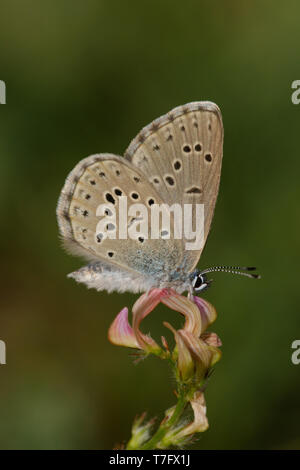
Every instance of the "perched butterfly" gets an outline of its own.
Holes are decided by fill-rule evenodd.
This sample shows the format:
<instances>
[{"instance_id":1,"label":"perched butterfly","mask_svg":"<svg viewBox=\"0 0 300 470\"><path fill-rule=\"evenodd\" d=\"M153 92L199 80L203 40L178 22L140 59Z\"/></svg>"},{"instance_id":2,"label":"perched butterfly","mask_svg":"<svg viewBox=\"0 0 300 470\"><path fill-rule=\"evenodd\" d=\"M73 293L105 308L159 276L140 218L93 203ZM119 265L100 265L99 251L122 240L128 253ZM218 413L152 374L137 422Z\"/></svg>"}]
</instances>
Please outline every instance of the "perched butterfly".
<instances>
[{"instance_id":1,"label":"perched butterfly","mask_svg":"<svg viewBox=\"0 0 300 470\"><path fill-rule=\"evenodd\" d=\"M193 102L174 109L145 127L130 144L123 157L106 153L94 155L84 159L74 168L67 178L59 199L57 210L59 229L66 248L73 253L87 258L91 263L70 274L74 279L98 290L117 291L144 292L155 287L161 288L170 287L180 293L185 291L198 292L208 287L210 282L205 275L209 272L218 271L234 272L250 277L259 277L247 272L256 268L218 266L200 271L195 270L210 229L219 187L223 148L223 129L221 113L217 105L211 102ZM181 237L175 236L177 220L172 210L168 209L173 228L161 229L158 237L149 236L152 217L146 218L142 208L161 207L172 208L173 204L192 207L190 218L199 217L195 207L203 205L202 245L196 249L186 249L188 240L185 231ZM121 205L126 197L128 204L140 208L140 216L133 212L125 221L125 235L116 237L117 224L120 220ZM98 229L101 218L106 217L106 230ZM128 231L135 228L136 237L128 237Z\"/></svg>"}]
</instances>

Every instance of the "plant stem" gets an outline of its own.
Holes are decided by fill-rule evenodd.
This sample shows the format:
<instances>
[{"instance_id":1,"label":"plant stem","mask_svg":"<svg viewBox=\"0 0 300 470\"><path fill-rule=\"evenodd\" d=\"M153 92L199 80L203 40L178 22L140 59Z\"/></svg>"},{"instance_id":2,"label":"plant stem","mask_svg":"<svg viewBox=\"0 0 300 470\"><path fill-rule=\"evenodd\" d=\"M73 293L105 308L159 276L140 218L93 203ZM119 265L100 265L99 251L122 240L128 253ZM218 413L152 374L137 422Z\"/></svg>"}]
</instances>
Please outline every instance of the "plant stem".
<instances>
[{"instance_id":1,"label":"plant stem","mask_svg":"<svg viewBox=\"0 0 300 470\"><path fill-rule=\"evenodd\" d=\"M177 422L185 408L187 401L184 394L182 393L178 396L178 401L174 411L168 420L162 423L156 432L149 441L148 441L142 446L141 446L140 450L148 450L155 449L157 444L159 443L166 434L169 429Z\"/></svg>"}]
</instances>

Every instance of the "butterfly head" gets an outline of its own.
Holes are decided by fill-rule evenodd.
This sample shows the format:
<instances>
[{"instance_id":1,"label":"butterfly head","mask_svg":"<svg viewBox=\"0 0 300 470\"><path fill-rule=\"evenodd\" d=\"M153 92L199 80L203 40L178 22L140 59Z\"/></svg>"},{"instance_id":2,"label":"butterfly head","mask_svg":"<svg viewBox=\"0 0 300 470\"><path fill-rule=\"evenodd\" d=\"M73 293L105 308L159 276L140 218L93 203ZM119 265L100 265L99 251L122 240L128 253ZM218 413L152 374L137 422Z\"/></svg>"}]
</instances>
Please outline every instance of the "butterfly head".
<instances>
[{"instance_id":1,"label":"butterfly head","mask_svg":"<svg viewBox=\"0 0 300 470\"><path fill-rule=\"evenodd\" d=\"M254 267L227 266L226 266L216 266L209 268L202 271L195 271L191 274L190 279L191 285L191 289L194 293L198 293L208 288L212 284L212 279L208 280L206 274L212 272L227 272L244 276L256 279L260 279L260 275L249 272L257 269Z\"/></svg>"},{"instance_id":2,"label":"butterfly head","mask_svg":"<svg viewBox=\"0 0 300 470\"><path fill-rule=\"evenodd\" d=\"M212 280L208 280L206 274L199 271L196 271L191 274L191 286L194 293L198 293L208 288L212 282Z\"/></svg>"}]
</instances>

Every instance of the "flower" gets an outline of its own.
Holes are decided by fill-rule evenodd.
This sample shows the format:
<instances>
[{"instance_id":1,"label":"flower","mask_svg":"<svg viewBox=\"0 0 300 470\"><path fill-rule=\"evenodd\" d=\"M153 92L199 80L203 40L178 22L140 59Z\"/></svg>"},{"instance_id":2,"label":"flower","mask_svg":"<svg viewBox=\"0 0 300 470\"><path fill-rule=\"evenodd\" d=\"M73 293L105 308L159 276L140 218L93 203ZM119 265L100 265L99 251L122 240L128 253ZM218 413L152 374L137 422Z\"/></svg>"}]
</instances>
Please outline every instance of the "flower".
<instances>
[{"instance_id":1,"label":"flower","mask_svg":"<svg viewBox=\"0 0 300 470\"><path fill-rule=\"evenodd\" d=\"M222 343L218 336L214 333L206 333L205 330L217 317L216 311L210 303L201 298L194 296L189 298L173 293L171 296L163 298L162 302L170 307L182 313L186 319L184 327L177 331L168 323L163 324L173 332L177 348L177 366L181 381L185 382L192 379L199 383L203 380L208 371L221 357L221 352L218 348Z\"/></svg>"},{"instance_id":2,"label":"flower","mask_svg":"<svg viewBox=\"0 0 300 470\"><path fill-rule=\"evenodd\" d=\"M183 330L176 331L169 323L165 322L164 321L164 325L172 331L174 335L175 340L177 347L178 354L177 361L177 365L180 376L181 381L185 382L193 375L194 371L194 364L192 356L189 350L186 346L181 334Z\"/></svg>"},{"instance_id":3,"label":"flower","mask_svg":"<svg viewBox=\"0 0 300 470\"><path fill-rule=\"evenodd\" d=\"M128 308L124 307L117 316L114 321L111 325L108 332L108 337L110 341L114 344L134 348L140 348L140 346L133 331L133 330L128 321Z\"/></svg>"},{"instance_id":4,"label":"flower","mask_svg":"<svg viewBox=\"0 0 300 470\"><path fill-rule=\"evenodd\" d=\"M110 327L108 334L109 340L114 344L142 350L146 353L152 353L160 356L171 355L166 339L162 336L162 343L166 351L165 352L149 334L145 334L139 329L143 319L161 302L170 308L181 313L185 318L184 326L177 331L168 323L163 324L173 332L177 348L172 357L177 361L178 374L181 381L185 382L192 378L196 378L197 383L203 379L210 368L220 359L221 353L217 347L221 346L221 341L215 333L207 333L206 328L215 321L217 314L213 306L203 299L195 296L186 297L178 294L170 289L154 289L141 295L132 308L132 327L128 322L128 311L126 307L122 309Z\"/></svg>"},{"instance_id":5,"label":"flower","mask_svg":"<svg viewBox=\"0 0 300 470\"><path fill-rule=\"evenodd\" d=\"M189 298L178 294L172 291L172 294L163 298L162 297L162 302L170 308L181 313L185 316L185 322L184 329L192 333L196 336L200 336L201 333L204 332L209 325L214 322L217 316L216 311L210 303L196 296L192 296Z\"/></svg>"},{"instance_id":6,"label":"flower","mask_svg":"<svg viewBox=\"0 0 300 470\"><path fill-rule=\"evenodd\" d=\"M193 399L190 402L194 415L194 420L182 428L181 428L179 432L174 435L175 439L178 445L180 441L186 438L195 434L196 433L203 432L207 430L209 426L208 421L206 415L206 405L204 395L202 392L195 392Z\"/></svg>"},{"instance_id":7,"label":"flower","mask_svg":"<svg viewBox=\"0 0 300 470\"><path fill-rule=\"evenodd\" d=\"M151 430L155 422L155 418L145 422L146 414L145 412L141 415L136 417L133 424L132 429L132 436L130 440L127 445L127 450L135 449L139 448L149 439L151 434Z\"/></svg>"},{"instance_id":8,"label":"flower","mask_svg":"<svg viewBox=\"0 0 300 470\"><path fill-rule=\"evenodd\" d=\"M163 359L168 359L174 369L177 381L177 391L178 403L167 411L165 416L154 435L150 437L153 421L145 422L144 415L136 419L132 429L132 436L126 448L133 449L166 448L172 446L182 446L190 442L194 434L205 431L208 427L208 421L206 415L206 407L203 392L203 386L211 368L221 358L221 352L219 348L222 344L220 339L216 333L208 332L207 328L214 322L217 316L215 308L207 301L199 297L191 295L187 296L180 295L171 289L153 289L140 296L133 306L131 324L128 319L128 308L126 307L121 310L109 328L108 338L114 344L137 349L146 354L154 354ZM174 334L175 347L170 348L165 337L161 336L162 347L148 334L143 333L140 328L142 321L160 302L183 315L185 320L183 326L177 330L170 324L166 322L162 323ZM192 422L185 413L188 404L193 410L193 417Z\"/></svg>"},{"instance_id":9,"label":"flower","mask_svg":"<svg viewBox=\"0 0 300 470\"><path fill-rule=\"evenodd\" d=\"M110 327L108 333L108 337L111 343L119 345L143 350L147 353L152 353L160 355L163 351L161 347L148 335L141 332L140 327L141 322L160 302L162 298L169 294L167 289L154 289L147 293L143 294L135 303L132 309L132 327L128 321L128 310L126 307L121 310Z\"/></svg>"},{"instance_id":10,"label":"flower","mask_svg":"<svg viewBox=\"0 0 300 470\"><path fill-rule=\"evenodd\" d=\"M204 395L202 391L196 391L190 401L191 407L193 411L193 418L192 422L187 422L186 418L182 417L175 427L172 427L164 436L160 442L160 448L167 448L171 446L175 446L181 448L191 442L192 437L193 438L194 434L206 431L208 429L209 425L206 414L206 405Z\"/></svg>"}]
</instances>

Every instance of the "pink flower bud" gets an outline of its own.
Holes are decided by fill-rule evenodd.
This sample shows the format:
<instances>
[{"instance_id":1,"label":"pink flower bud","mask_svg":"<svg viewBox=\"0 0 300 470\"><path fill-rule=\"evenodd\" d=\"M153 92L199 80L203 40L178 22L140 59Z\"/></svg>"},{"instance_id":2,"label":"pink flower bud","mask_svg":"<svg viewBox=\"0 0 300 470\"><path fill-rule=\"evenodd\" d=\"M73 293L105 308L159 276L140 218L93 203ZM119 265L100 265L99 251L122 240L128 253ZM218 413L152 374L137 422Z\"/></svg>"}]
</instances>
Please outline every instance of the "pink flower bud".
<instances>
[{"instance_id":1,"label":"pink flower bud","mask_svg":"<svg viewBox=\"0 0 300 470\"><path fill-rule=\"evenodd\" d=\"M207 301L197 296L191 296L191 298L198 308L200 313L202 322L202 326L201 333L203 333L207 328L207 327L215 321L217 317L217 313L214 307Z\"/></svg>"},{"instance_id":2,"label":"pink flower bud","mask_svg":"<svg viewBox=\"0 0 300 470\"><path fill-rule=\"evenodd\" d=\"M133 331L133 330L128 321L128 310L125 306L120 312L115 319L111 325L108 332L108 338L111 343L127 347L136 348L140 348L140 346Z\"/></svg>"}]
</instances>

